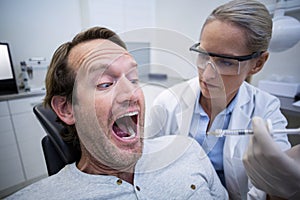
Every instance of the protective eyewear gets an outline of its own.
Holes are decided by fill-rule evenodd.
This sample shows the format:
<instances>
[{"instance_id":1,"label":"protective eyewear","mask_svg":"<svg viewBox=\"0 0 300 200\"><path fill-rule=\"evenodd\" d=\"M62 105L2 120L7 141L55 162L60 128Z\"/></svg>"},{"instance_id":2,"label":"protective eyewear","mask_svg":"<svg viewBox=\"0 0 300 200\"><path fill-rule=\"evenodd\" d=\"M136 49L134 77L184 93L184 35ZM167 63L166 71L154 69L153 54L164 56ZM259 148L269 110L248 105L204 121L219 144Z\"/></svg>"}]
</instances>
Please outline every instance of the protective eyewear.
<instances>
[{"instance_id":1,"label":"protective eyewear","mask_svg":"<svg viewBox=\"0 0 300 200\"><path fill-rule=\"evenodd\" d=\"M209 63L215 71L222 75L238 75L240 72L241 62L242 62L256 58L260 56L263 52L263 51L259 52L255 52L249 55L241 56L231 56L222 54L218 54L206 51L200 47L200 43L197 43L190 47L190 51L193 51L198 53L197 58L197 67L200 69L205 70L206 67Z\"/></svg>"}]
</instances>

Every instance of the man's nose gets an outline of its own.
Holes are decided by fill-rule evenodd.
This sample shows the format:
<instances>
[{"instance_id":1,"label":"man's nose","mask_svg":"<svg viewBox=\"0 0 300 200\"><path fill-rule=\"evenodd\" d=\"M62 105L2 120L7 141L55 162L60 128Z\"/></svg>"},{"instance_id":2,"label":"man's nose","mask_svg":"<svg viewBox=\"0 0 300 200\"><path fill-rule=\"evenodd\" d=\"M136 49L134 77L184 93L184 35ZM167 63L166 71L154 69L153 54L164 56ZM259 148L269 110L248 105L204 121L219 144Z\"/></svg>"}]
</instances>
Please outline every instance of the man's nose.
<instances>
[{"instance_id":1,"label":"man's nose","mask_svg":"<svg viewBox=\"0 0 300 200\"><path fill-rule=\"evenodd\" d=\"M138 89L139 89L137 84L132 83L128 78L123 76L124 77L121 77L117 83L117 87L116 92L117 101L118 103L131 102L136 102L138 99Z\"/></svg>"}]
</instances>

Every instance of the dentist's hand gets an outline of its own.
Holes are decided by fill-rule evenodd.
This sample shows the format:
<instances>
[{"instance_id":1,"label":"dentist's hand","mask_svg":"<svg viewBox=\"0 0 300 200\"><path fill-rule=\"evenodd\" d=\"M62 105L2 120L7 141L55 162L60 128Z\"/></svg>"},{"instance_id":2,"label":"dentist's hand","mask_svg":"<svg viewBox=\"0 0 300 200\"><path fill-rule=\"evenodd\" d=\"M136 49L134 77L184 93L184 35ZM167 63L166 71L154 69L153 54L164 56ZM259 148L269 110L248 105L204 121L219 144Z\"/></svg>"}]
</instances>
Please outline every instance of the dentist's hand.
<instances>
[{"instance_id":1,"label":"dentist's hand","mask_svg":"<svg viewBox=\"0 0 300 200\"><path fill-rule=\"evenodd\" d=\"M270 195L290 199L300 199L300 145L295 146L287 151L283 153L274 141L269 133L266 125L262 118L254 117L252 122L253 126L254 134L250 140L248 148L244 155L243 162L247 173L255 187L264 191Z\"/></svg>"}]
</instances>

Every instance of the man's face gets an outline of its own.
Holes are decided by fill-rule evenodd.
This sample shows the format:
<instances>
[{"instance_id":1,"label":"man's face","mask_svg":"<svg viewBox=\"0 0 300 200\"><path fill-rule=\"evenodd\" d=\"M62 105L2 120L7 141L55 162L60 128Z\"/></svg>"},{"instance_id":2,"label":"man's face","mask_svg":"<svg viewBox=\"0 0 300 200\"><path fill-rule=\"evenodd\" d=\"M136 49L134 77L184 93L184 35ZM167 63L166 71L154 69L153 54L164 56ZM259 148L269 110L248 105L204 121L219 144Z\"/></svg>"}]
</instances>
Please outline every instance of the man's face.
<instances>
[{"instance_id":1,"label":"man's face","mask_svg":"<svg viewBox=\"0 0 300 200\"><path fill-rule=\"evenodd\" d=\"M73 108L75 119L75 124L81 144L85 147L91 156L98 162L112 168L125 171L127 167L134 165L141 155L143 144L144 112L144 97L138 82L138 72L136 62L128 52L119 46L107 40L95 39L78 45L73 48L70 53L68 63L75 70L77 75L73 92Z\"/></svg>"}]
</instances>

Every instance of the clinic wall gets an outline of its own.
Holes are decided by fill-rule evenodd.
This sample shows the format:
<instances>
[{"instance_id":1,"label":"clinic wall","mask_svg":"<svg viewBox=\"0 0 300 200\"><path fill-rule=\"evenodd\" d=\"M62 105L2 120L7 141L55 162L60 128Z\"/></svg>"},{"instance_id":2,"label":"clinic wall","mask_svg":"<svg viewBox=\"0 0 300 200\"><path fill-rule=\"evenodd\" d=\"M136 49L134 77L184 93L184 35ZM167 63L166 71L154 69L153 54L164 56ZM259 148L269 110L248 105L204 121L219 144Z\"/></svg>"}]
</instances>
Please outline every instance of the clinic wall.
<instances>
[{"instance_id":1,"label":"clinic wall","mask_svg":"<svg viewBox=\"0 0 300 200\"><path fill-rule=\"evenodd\" d=\"M49 63L54 52L57 47L64 42L69 41L76 34L80 31L96 25L108 27L118 33L122 36L124 32L135 29L147 27L155 27L155 0L129 0L59 0L0 0L0 41L10 42L10 44L13 62L16 74L20 74L20 61L27 60L32 57L45 57ZM136 39L132 39L128 42L147 42L144 34L141 39L138 35Z\"/></svg>"},{"instance_id":2,"label":"clinic wall","mask_svg":"<svg viewBox=\"0 0 300 200\"><path fill-rule=\"evenodd\" d=\"M217 6L227 1L225 0L214 1L198 0L156 0L156 26L158 27L167 29L171 31L177 32L176 34L181 36L181 38L185 38L185 42L182 43L178 40L169 41L175 45L179 45L182 50L182 53L188 53L184 58L189 59L190 62L194 62L189 51L189 47L198 41L200 31L204 22L206 18L213 9ZM170 55L158 54L153 57L155 63L163 63L163 65L167 67L156 66L152 66L151 71L153 73L166 73L170 77L178 77L184 79L193 78L191 77L197 76L197 70L195 67L191 68L191 66L183 62L179 55L175 59L175 55ZM166 42L164 38L160 38L157 42L162 43Z\"/></svg>"},{"instance_id":3,"label":"clinic wall","mask_svg":"<svg viewBox=\"0 0 300 200\"><path fill-rule=\"evenodd\" d=\"M278 81L291 82L296 82L300 83L300 59L299 55L300 49L300 40L295 46L285 51L281 52L270 52L270 54L269 58L264 67L258 74L254 75L251 82L252 84L257 86L259 80L265 79ZM300 7L296 7L299 8L292 11L286 12L286 15L291 16L299 20L300 21Z\"/></svg>"},{"instance_id":4,"label":"clinic wall","mask_svg":"<svg viewBox=\"0 0 300 200\"><path fill-rule=\"evenodd\" d=\"M300 40L295 46L285 51L281 52L270 52L270 56L263 69L257 74L253 76L251 83L256 86L258 85L258 81L264 79L279 81L290 82L296 82L300 83L300 59L299 55L300 49ZM293 17L300 21L300 0L290 0L288 5L288 9L286 10L285 15Z\"/></svg>"},{"instance_id":5,"label":"clinic wall","mask_svg":"<svg viewBox=\"0 0 300 200\"><path fill-rule=\"evenodd\" d=\"M158 0L156 3L156 26L176 31L190 38L191 43L198 41L201 28L206 18L214 8L228 1L228 0L211 1L201 0L188 0L184 1L180 0ZM259 80L264 79L268 79L272 74L276 74L282 77L293 77L296 81L300 82L300 60L299 56L300 48L300 41L298 44L292 48L284 52L278 53L270 53L269 59L262 70L257 74L252 77L251 83L257 86ZM179 73L182 78L189 78L197 75L196 69L192 70L186 70L186 68L181 66L177 60L169 59L169 70L166 68L157 67L153 66L151 69L152 73L166 73L170 76L178 76ZM275 0L261 0L261 2L265 3L268 7L276 2ZM292 13L294 18L295 17L300 21L300 9ZM167 59L158 56L157 60L162 61ZM179 69L174 73L173 67ZM189 45L184 47L188 52ZM174 41L172 42L176 43L179 41Z\"/></svg>"},{"instance_id":6,"label":"clinic wall","mask_svg":"<svg viewBox=\"0 0 300 200\"><path fill-rule=\"evenodd\" d=\"M88 18L86 16L91 13L84 12L87 5L86 0L14 0L0 0L0 40L10 42L13 60L16 71L20 70L19 62L27 59L31 57L45 57L49 62L55 49L63 42L67 41L83 28L87 28L90 24L87 25ZM197 75L197 70L187 63L184 59L191 59L188 48L199 39L199 33L205 20L208 15L215 7L228 1L228 0L209 1L203 0L152 0L150 4L154 4L155 16L151 16L148 25L168 30L162 37L157 37L154 41L159 47L168 48L179 46L181 52L170 54L162 52L152 52L151 57L151 73L166 73L170 77L179 77L185 79L191 78ZM271 53L270 57L262 71L252 78L252 83L256 86L259 80L267 78L272 74L279 74L283 76L293 76L296 80L300 81L300 76L294 76L300 72L299 58L300 42L294 48L281 53ZM299 10L292 14L300 19ZM269 4L276 0L260 0ZM168 32L172 32L173 37L168 37ZM183 54L183 58L179 56Z\"/></svg>"},{"instance_id":7,"label":"clinic wall","mask_svg":"<svg viewBox=\"0 0 300 200\"><path fill-rule=\"evenodd\" d=\"M3 41L9 42L16 74L18 74L20 70L20 61L25 60L25 61L32 57L45 57L48 62L49 62L56 48L62 43L69 40L78 32L81 30L81 18L78 0L42 0L44 1L36 0L0 0L0 40Z\"/></svg>"},{"instance_id":8,"label":"clinic wall","mask_svg":"<svg viewBox=\"0 0 300 200\"><path fill-rule=\"evenodd\" d=\"M296 82L300 83L300 59L299 55L300 49L300 42L298 42L294 47L290 49L283 52L270 52L270 54L269 58L264 67L260 72L253 76L251 83L256 86L258 85L258 81L263 79L279 81L290 82Z\"/></svg>"}]
</instances>

